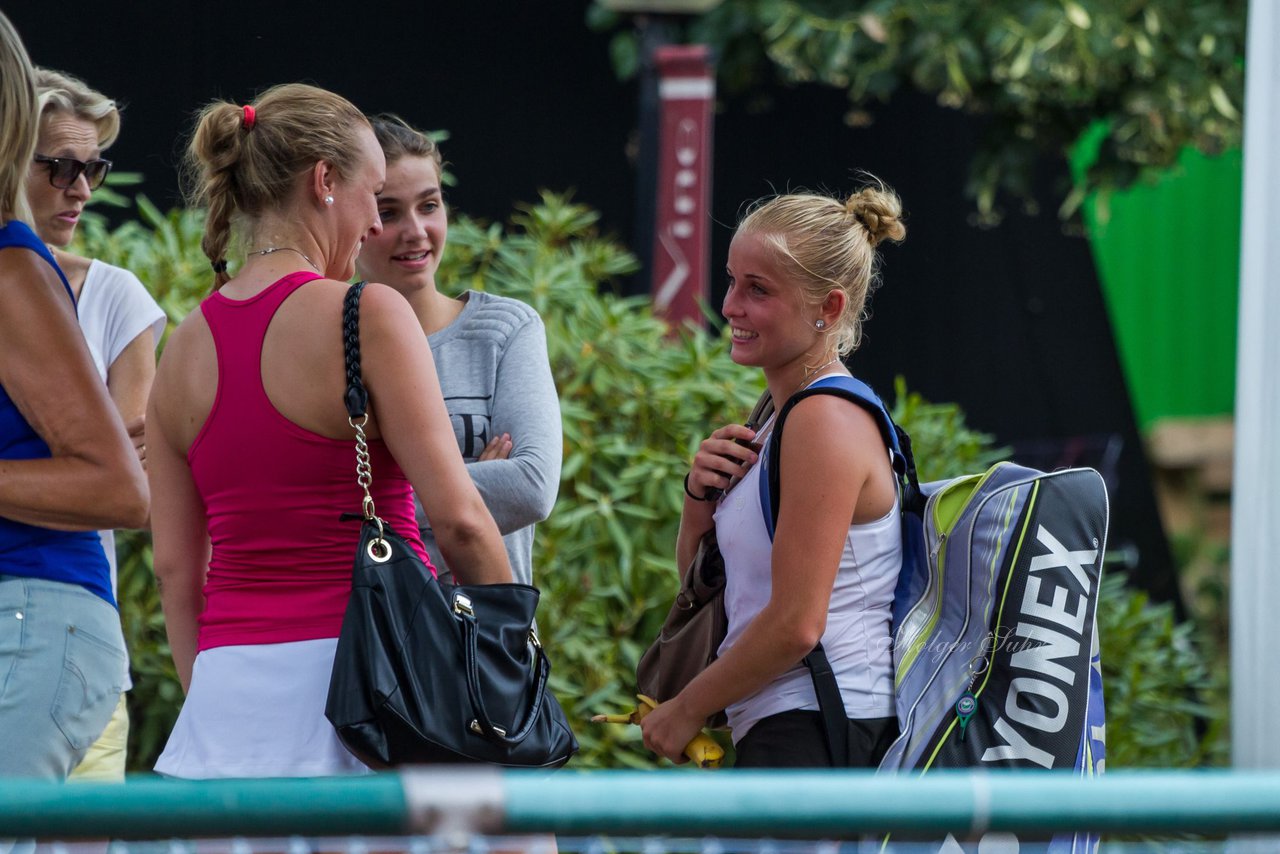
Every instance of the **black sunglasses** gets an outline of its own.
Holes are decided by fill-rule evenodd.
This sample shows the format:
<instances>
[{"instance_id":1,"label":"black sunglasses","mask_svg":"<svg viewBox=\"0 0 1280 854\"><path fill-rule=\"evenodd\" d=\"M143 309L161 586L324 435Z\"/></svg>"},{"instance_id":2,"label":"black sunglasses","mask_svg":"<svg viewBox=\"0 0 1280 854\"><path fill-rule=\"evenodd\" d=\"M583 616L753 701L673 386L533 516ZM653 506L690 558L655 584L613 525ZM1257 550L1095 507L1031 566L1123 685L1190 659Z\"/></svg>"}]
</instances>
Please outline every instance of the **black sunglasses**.
<instances>
[{"instance_id":1,"label":"black sunglasses","mask_svg":"<svg viewBox=\"0 0 1280 854\"><path fill-rule=\"evenodd\" d=\"M104 159L95 159L86 162L70 158L55 158L37 154L34 157L35 162L49 166L49 181L52 186L59 189L69 189L83 172L90 189L97 189L102 185L112 166L112 162Z\"/></svg>"}]
</instances>

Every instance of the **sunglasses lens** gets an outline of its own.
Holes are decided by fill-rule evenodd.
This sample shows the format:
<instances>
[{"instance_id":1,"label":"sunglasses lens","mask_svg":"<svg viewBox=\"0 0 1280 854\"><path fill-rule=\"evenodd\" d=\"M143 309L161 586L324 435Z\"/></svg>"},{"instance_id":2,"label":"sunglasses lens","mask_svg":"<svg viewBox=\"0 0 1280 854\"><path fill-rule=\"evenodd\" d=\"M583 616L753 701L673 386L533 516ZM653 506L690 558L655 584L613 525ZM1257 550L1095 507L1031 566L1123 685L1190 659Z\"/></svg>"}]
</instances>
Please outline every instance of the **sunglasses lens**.
<instances>
[{"instance_id":1,"label":"sunglasses lens","mask_svg":"<svg viewBox=\"0 0 1280 854\"><path fill-rule=\"evenodd\" d=\"M63 158L47 162L50 172L50 182L56 189L68 189L79 175L82 165L79 161Z\"/></svg>"},{"instance_id":2,"label":"sunglasses lens","mask_svg":"<svg viewBox=\"0 0 1280 854\"><path fill-rule=\"evenodd\" d=\"M87 162L84 169L87 181L91 189L96 189L101 186L110 170L111 164L109 161L100 159Z\"/></svg>"}]
</instances>

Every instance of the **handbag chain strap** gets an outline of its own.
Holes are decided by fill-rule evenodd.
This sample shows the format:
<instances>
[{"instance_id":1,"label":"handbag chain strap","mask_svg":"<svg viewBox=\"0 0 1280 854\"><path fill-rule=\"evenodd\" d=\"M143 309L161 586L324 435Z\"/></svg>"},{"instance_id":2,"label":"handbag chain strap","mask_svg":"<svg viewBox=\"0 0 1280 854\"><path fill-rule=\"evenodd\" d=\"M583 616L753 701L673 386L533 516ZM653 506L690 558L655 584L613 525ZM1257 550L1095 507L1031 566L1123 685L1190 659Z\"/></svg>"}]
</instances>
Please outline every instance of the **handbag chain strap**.
<instances>
[{"instance_id":1,"label":"handbag chain strap","mask_svg":"<svg viewBox=\"0 0 1280 854\"><path fill-rule=\"evenodd\" d=\"M356 434L356 479L363 492L362 515L364 521L377 525L378 537L369 544L370 554L381 560L390 556L390 547L383 537L385 523L376 515L374 500L371 494L372 472L368 443L364 428L368 422L368 393L363 383L359 339L359 301L366 283L361 281L352 285L345 296L343 310L343 330L344 354L347 385L344 402L349 415L348 421Z\"/></svg>"}]
</instances>

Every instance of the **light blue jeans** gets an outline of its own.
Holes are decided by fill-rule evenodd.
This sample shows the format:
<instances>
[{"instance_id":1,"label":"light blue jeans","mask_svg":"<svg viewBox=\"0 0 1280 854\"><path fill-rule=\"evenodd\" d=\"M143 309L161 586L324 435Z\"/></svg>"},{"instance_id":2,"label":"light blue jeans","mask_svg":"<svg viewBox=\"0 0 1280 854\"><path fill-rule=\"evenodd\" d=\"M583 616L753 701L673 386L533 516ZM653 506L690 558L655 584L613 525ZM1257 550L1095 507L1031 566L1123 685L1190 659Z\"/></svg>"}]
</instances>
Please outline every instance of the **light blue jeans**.
<instances>
[{"instance_id":1,"label":"light blue jeans","mask_svg":"<svg viewBox=\"0 0 1280 854\"><path fill-rule=\"evenodd\" d=\"M125 650L118 612L104 600L76 584L0 574L0 776L28 776L64 779L108 724L123 689Z\"/></svg>"}]
</instances>

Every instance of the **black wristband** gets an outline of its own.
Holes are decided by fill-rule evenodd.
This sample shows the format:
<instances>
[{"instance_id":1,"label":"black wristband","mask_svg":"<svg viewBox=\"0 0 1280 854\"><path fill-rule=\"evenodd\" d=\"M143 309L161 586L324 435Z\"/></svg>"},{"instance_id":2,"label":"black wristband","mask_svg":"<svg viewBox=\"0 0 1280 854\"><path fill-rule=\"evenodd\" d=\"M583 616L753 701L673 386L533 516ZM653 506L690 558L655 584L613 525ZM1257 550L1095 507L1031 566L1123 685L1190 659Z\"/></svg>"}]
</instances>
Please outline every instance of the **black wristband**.
<instances>
[{"instance_id":1,"label":"black wristband","mask_svg":"<svg viewBox=\"0 0 1280 854\"><path fill-rule=\"evenodd\" d=\"M686 474L683 482L685 494L692 500L700 502L708 502L713 501L716 499L710 495L706 496L700 497L692 493L689 486L689 479L691 472Z\"/></svg>"}]
</instances>

